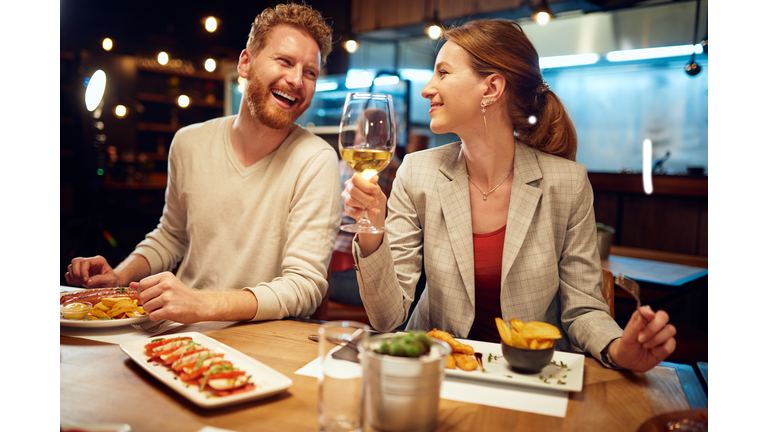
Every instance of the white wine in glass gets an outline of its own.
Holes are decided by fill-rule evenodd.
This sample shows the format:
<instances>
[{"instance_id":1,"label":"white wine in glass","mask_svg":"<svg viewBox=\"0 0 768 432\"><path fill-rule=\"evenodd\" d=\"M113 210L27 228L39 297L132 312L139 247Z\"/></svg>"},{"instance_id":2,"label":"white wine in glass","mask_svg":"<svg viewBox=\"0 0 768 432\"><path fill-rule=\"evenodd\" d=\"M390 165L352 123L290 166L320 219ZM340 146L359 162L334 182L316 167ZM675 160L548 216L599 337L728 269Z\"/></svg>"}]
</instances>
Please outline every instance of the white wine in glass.
<instances>
[{"instance_id":1,"label":"white wine in glass","mask_svg":"<svg viewBox=\"0 0 768 432\"><path fill-rule=\"evenodd\" d=\"M348 93L345 102L340 126L339 143L339 150L342 158L350 168L368 180L387 167L394 153L396 146L396 118L391 95L385 94L355 93ZM342 226L341 229L348 232L377 234L384 232L384 227L375 227L368 218L367 210L363 210L363 217L355 224Z\"/></svg>"}]
</instances>

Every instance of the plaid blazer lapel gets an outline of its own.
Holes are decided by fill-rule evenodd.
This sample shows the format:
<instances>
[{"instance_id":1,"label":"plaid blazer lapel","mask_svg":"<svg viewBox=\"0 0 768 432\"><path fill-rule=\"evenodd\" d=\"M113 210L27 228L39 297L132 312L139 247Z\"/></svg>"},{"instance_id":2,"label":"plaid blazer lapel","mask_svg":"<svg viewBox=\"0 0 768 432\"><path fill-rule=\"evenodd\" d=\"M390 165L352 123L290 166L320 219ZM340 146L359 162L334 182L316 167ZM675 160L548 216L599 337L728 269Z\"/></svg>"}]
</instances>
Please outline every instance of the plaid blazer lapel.
<instances>
[{"instance_id":1,"label":"plaid blazer lapel","mask_svg":"<svg viewBox=\"0 0 768 432\"><path fill-rule=\"evenodd\" d=\"M515 148L514 175L510 199L510 209L508 214L502 265L502 290L505 285L507 277L524 241L531 222L536 212L542 193L536 181L543 177L534 151L529 147L517 141Z\"/></svg>"},{"instance_id":2,"label":"plaid blazer lapel","mask_svg":"<svg viewBox=\"0 0 768 432\"><path fill-rule=\"evenodd\" d=\"M439 198L451 245L464 284L473 309L475 307L474 282L474 254L471 213L469 197L469 186L466 173L466 165L462 151L457 146L459 150L444 161L439 170L451 181L438 185Z\"/></svg>"}]
</instances>

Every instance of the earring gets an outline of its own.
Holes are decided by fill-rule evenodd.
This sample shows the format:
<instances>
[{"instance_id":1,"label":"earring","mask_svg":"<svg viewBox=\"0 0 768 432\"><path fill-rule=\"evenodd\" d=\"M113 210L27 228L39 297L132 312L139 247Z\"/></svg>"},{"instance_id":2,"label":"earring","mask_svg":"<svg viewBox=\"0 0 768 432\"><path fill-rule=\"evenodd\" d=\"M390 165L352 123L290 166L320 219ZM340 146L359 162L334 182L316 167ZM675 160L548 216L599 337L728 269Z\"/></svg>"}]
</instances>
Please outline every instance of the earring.
<instances>
[{"instance_id":1,"label":"earring","mask_svg":"<svg viewBox=\"0 0 768 432\"><path fill-rule=\"evenodd\" d=\"M495 98L490 98L488 99L483 99L481 102L481 111L483 115L486 132L486 137L488 137L487 121L485 115L487 106L495 102Z\"/></svg>"}]
</instances>

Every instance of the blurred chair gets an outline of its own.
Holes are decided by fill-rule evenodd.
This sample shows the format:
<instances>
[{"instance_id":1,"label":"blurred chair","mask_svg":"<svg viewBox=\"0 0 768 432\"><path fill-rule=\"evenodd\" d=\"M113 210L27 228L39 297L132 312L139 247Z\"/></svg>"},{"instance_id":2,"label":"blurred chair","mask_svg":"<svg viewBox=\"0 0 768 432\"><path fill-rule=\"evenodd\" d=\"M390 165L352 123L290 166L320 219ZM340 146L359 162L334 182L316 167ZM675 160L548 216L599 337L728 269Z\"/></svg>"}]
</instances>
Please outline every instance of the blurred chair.
<instances>
[{"instance_id":1,"label":"blurred chair","mask_svg":"<svg viewBox=\"0 0 768 432\"><path fill-rule=\"evenodd\" d=\"M614 291L614 278L612 272L606 269L602 269L603 277L603 287L602 294L606 301L609 307L610 312L610 316L615 319Z\"/></svg>"}]
</instances>

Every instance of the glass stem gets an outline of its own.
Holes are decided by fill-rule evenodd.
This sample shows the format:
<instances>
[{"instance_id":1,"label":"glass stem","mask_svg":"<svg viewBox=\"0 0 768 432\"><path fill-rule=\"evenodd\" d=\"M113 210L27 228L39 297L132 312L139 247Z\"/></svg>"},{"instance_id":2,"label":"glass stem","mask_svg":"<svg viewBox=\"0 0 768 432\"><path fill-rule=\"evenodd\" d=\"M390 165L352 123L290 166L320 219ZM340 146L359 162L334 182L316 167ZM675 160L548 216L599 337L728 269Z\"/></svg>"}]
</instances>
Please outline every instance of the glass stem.
<instances>
[{"instance_id":1,"label":"glass stem","mask_svg":"<svg viewBox=\"0 0 768 432\"><path fill-rule=\"evenodd\" d=\"M367 208L363 210L363 216L358 222L358 224L365 225L371 225L371 221L368 219L368 215Z\"/></svg>"}]
</instances>

